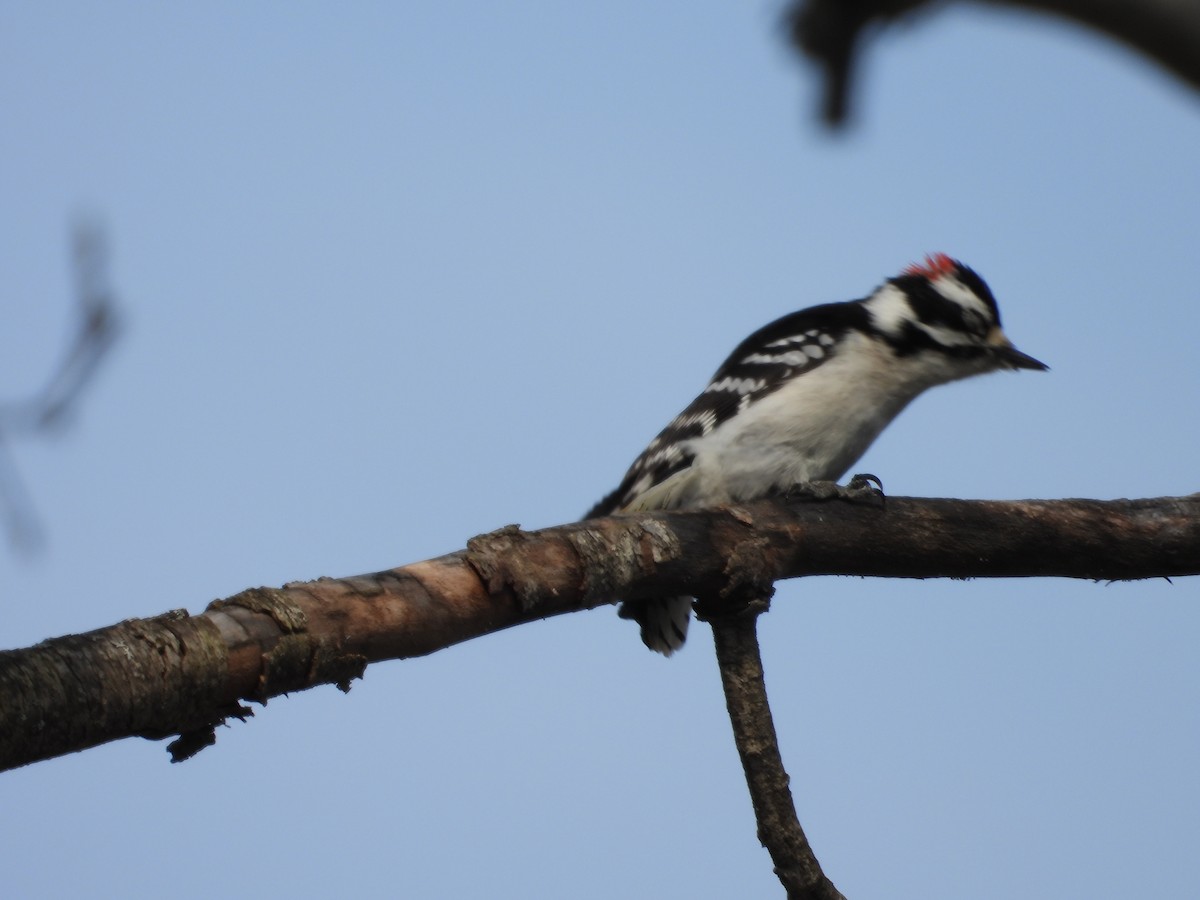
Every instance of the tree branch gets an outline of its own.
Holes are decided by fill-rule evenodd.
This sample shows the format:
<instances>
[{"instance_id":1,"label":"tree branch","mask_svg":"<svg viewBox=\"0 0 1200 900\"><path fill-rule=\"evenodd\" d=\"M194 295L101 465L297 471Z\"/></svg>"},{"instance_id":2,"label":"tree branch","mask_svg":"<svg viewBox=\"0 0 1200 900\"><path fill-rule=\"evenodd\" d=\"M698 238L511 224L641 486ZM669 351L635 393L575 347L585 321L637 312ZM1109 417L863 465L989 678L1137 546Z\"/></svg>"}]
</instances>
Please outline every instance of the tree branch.
<instances>
[{"instance_id":1,"label":"tree branch","mask_svg":"<svg viewBox=\"0 0 1200 900\"><path fill-rule=\"evenodd\" d=\"M1200 89L1200 5L1193 0L985 0L992 5L1017 7L1052 14L1104 33L1148 57L1196 89ZM783 16L792 46L824 70L825 86L822 114L827 124L835 127L844 123L848 112L850 89L856 55L865 34L915 10L943 5L929 0L793 0Z\"/></svg>"},{"instance_id":2,"label":"tree branch","mask_svg":"<svg viewBox=\"0 0 1200 900\"><path fill-rule=\"evenodd\" d=\"M1200 574L1200 494L1151 500L975 501L889 498L885 507L860 504L767 501L723 509L617 516L529 533L512 526L471 540L465 551L377 573L244 591L193 616L181 611L44 642L36 647L0 653L0 770L126 737L182 735L170 748L179 760L214 740L213 728L227 717L248 715L242 700L258 701L321 684L335 684L345 690L370 662L424 655L461 641L533 620L607 604L615 599L681 594L717 597L737 584L816 574L934 577L1059 576L1105 580Z\"/></svg>"},{"instance_id":3,"label":"tree branch","mask_svg":"<svg viewBox=\"0 0 1200 900\"><path fill-rule=\"evenodd\" d=\"M20 478L15 462L7 448L6 437L20 433L49 433L64 423L79 404L82 393L93 380L98 367L114 343L119 329L116 305L107 279L108 251L104 232L96 222L80 218L73 228L73 258L76 287L76 316L72 341L57 368L37 394L19 401L0 403L0 511L8 521L8 532L14 546L33 550L42 542L42 533L33 504Z\"/></svg>"},{"instance_id":4,"label":"tree branch","mask_svg":"<svg viewBox=\"0 0 1200 900\"><path fill-rule=\"evenodd\" d=\"M757 821L759 840L770 854L776 874L785 888L789 900L846 900L822 871L798 819L789 785L790 780L784 768L767 696L764 674L756 631L757 617L766 610L768 604L760 601L740 610L709 614L726 703Z\"/></svg>"}]
</instances>

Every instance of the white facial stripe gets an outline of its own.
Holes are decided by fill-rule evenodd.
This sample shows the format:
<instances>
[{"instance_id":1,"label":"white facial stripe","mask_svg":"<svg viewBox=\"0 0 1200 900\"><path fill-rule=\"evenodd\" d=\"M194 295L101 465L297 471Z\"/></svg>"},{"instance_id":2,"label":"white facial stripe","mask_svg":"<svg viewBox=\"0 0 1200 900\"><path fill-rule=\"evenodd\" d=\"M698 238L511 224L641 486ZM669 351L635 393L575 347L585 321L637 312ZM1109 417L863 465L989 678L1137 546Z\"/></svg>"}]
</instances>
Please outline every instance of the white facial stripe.
<instances>
[{"instance_id":1,"label":"white facial stripe","mask_svg":"<svg viewBox=\"0 0 1200 900\"><path fill-rule=\"evenodd\" d=\"M867 300L865 305L871 315L875 327L886 334L895 337L900 336L904 324L914 318L914 313L903 291L889 282Z\"/></svg>"},{"instance_id":2,"label":"white facial stripe","mask_svg":"<svg viewBox=\"0 0 1200 900\"><path fill-rule=\"evenodd\" d=\"M985 302L956 279L949 275L944 275L931 282L932 286L945 298L967 309L975 311L987 322L992 322L993 314Z\"/></svg>"},{"instance_id":3,"label":"white facial stripe","mask_svg":"<svg viewBox=\"0 0 1200 900\"><path fill-rule=\"evenodd\" d=\"M916 321L915 326L929 335L937 342L945 347L974 345L978 344L978 340L970 335L958 330Z\"/></svg>"}]
</instances>

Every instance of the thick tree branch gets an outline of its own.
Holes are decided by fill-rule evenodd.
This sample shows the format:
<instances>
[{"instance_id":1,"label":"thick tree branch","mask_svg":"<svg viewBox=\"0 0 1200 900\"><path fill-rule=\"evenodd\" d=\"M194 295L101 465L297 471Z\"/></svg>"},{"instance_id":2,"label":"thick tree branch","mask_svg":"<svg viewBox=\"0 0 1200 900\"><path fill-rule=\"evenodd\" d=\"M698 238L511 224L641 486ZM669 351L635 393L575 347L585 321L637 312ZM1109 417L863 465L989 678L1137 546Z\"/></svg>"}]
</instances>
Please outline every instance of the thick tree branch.
<instances>
[{"instance_id":1,"label":"thick tree branch","mask_svg":"<svg viewBox=\"0 0 1200 900\"><path fill-rule=\"evenodd\" d=\"M1057 576L1107 580L1200 574L1200 495L1150 500L974 501L889 498L886 505L768 501L725 509L619 516L532 532L511 527L471 540L466 551L373 574L247 590L192 616L182 611L44 642L36 647L0 653L0 768L10 768L128 736L182 735L171 749L182 759L213 740L213 727L228 716L248 713L241 700L257 701L326 683L346 688L370 662L423 655L468 639L533 620L606 604L616 598L680 593L715 597L736 584L815 574L938 577Z\"/></svg>"},{"instance_id":2,"label":"thick tree branch","mask_svg":"<svg viewBox=\"0 0 1200 900\"><path fill-rule=\"evenodd\" d=\"M1200 89L1200 4L1192 0L984 0L991 5L1016 7L1048 13L1099 31L1131 47L1150 58L1194 88ZM896 18L918 10L944 5L942 0L793 0L784 16L792 45L824 70L825 86L822 115L829 125L841 125L846 118L856 55L866 34Z\"/></svg>"}]
</instances>

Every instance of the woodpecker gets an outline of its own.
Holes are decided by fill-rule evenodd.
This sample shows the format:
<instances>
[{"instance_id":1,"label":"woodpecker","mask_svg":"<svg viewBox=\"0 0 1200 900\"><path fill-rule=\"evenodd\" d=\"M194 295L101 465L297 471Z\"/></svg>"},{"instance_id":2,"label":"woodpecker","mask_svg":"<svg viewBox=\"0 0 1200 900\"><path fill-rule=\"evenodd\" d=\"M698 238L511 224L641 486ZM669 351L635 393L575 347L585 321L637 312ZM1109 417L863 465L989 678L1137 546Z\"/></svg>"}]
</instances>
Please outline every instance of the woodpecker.
<instances>
[{"instance_id":1,"label":"woodpecker","mask_svg":"<svg viewBox=\"0 0 1200 900\"><path fill-rule=\"evenodd\" d=\"M786 315L746 337L718 369L702 393L655 437L630 467L619 486L591 509L586 519L621 512L704 507L755 500L812 482L838 480L910 401L930 387L997 370L1046 370L1048 366L1015 348L1002 331L997 302L983 279L967 266L940 252L910 266L862 299L816 306ZM691 615L691 597L623 601L619 615L639 622L643 643L668 657L684 644Z\"/></svg>"}]
</instances>

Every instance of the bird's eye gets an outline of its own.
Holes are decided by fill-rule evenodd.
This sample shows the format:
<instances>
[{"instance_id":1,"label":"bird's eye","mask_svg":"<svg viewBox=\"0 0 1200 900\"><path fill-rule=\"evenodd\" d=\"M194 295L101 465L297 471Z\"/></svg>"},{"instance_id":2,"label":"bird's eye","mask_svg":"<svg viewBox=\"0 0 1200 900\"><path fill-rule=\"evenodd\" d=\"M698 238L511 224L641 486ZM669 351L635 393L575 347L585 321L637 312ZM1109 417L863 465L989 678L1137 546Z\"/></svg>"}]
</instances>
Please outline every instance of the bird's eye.
<instances>
[{"instance_id":1,"label":"bird's eye","mask_svg":"<svg viewBox=\"0 0 1200 900\"><path fill-rule=\"evenodd\" d=\"M989 329L988 323L983 315L976 311L971 309L963 309L963 322L964 328L968 333L982 337L986 335Z\"/></svg>"}]
</instances>

